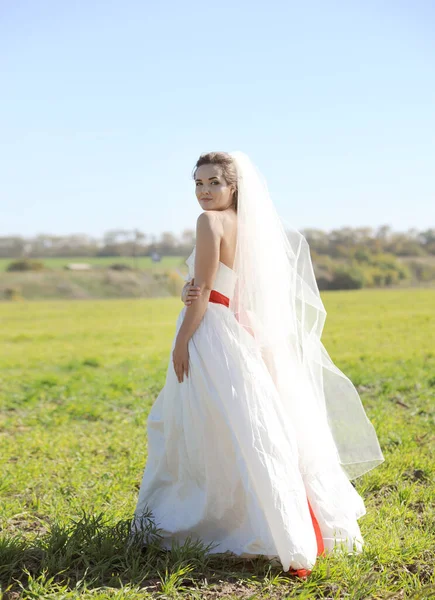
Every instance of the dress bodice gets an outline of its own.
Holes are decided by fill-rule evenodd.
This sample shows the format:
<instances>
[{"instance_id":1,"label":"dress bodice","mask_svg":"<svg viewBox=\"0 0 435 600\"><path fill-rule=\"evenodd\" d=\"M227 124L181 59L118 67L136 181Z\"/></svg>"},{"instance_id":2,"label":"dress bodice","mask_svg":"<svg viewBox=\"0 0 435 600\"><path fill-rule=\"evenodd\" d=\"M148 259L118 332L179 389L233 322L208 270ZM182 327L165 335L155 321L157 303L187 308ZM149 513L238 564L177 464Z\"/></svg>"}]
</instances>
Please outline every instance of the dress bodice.
<instances>
[{"instance_id":1,"label":"dress bodice","mask_svg":"<svg viewBox=\"0 0 435 600\"><path fill-rule=\"evenodd\" d=\"M229 298L233 296L235 286L237 278L237 275L235 271L220 261L219 265L213 285L213 289ZM194 267L195 263L196 245L192 252L185 262L188 266L189 270L187 279L189 280L195 276Z\"/></svg>"}]
</instances>

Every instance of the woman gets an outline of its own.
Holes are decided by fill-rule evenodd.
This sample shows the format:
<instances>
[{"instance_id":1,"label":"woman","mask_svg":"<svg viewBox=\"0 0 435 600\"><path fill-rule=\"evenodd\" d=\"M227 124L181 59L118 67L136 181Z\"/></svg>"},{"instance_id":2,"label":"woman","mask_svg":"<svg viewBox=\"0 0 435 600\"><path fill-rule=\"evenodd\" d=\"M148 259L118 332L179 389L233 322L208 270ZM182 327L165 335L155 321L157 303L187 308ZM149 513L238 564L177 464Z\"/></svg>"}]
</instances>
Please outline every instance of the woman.
<instances>
[{"instance_id":1,"label":"woman","mask_svg":"<svg viewBox=\"0 0 435 600\"><path fill-rule=\"evenodd\" d=\"M163 537L163 547L170 548L173 539L181 543L189 537L214 545L210 552L228 552L247 557L260 555L279 559L284 570L305 577L313 567L317 556L340 545L350 551L360 551L363 542L357 521L365 512L364 502L349 481L383 462L377 437L352 383L332 362L320 340L326 314L316 284L306 240L297 232L286 232L270 199L265 182L245 153L216 153L201 155L194 170L197 200L204 212L198 217L195 249L186 261L189 267L188 284L184 296L185 304L179 316L165 383L148 416L148 457L133 521L134 530L142 526L144 516L150 509Z\"/></svg>"}]
</instances>

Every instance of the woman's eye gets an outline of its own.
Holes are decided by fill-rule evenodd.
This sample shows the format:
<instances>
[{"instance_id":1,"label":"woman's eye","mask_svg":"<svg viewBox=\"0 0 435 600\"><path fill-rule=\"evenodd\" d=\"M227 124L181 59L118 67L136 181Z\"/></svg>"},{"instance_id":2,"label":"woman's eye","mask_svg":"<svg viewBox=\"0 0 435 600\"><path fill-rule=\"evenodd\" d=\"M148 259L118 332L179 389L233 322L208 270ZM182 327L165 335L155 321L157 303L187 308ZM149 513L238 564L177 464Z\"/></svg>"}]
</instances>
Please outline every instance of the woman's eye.
<instances>
[{"instance_id":1,"label":"woman's eye","mask_svg":"<svg viewBox=\"0 0 435 600\"><path fill-rule=\"evenodd\" d=\"M200 182L196 182L196 186L198 186L202 184Z\"/></svg>"},{"instance_id":2,"label":"woman's eye","mask_svg":"<svg viewBox=\"0 0 435 600\"><path fill-rule=\"evenodd\" d=\"M214 184L219 185L219 182L217 181L214 181L210 183Z\"/></svg>"}]
</instances>

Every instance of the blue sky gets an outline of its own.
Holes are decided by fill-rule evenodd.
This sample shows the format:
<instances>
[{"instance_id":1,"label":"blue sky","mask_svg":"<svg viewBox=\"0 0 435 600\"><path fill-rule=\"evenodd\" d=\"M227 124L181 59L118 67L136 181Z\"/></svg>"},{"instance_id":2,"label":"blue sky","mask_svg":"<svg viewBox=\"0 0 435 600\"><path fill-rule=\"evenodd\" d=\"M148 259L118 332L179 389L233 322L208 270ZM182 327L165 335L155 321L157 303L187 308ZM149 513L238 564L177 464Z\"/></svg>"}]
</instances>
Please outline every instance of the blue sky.
<instances>
[{"instance_id":1,"label":"blue sky","mask_svg":"<svg viewBox=\"0 0 435 600\"><path fill-rule=\"evenodd\" d=\"M190 172L199 154L211 150L242 150L248 153L267 178L272 197L281 216L294 227L331 229L335 227L390 224L395 230L435 227L435 3L430 0L307 1L284 0L152 2L148 0L77 0L73 2L46 0L0 0L0 234L87 233L98 236L110 228L137 228L149 234L194 228L199 211Z\"/></svg>"}]
</instances>

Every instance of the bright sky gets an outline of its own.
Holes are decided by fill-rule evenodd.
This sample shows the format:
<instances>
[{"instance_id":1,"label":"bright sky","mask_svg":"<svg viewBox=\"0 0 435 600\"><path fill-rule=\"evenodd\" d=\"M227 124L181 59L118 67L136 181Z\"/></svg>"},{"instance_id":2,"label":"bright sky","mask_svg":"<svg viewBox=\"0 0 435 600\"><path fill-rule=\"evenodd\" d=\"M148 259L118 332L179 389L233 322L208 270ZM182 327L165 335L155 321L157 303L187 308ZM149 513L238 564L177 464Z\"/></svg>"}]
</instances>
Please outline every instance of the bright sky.
<instances>
[{"instance_id":1,"label":"bright sky","mask_svg":"<svg viewBox=\"0 0 435 600\"><path fill-rule=\"evenodd\" d=\"M281 216L294 227L331 229L336 227L389 224L396 230L435 227L435 3L431 0L308 0L195 0L156 2L149 0L0 0L0 234L87 233L98 236L112 228L138 228L147 233L180 232L185 228L194 228L199 211L190 174L199 153L212 150L242 150L249 154L267 178L272 197Z\"/></svg>"}]
</instances>

